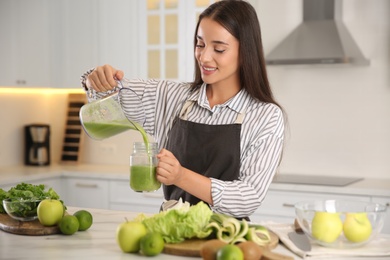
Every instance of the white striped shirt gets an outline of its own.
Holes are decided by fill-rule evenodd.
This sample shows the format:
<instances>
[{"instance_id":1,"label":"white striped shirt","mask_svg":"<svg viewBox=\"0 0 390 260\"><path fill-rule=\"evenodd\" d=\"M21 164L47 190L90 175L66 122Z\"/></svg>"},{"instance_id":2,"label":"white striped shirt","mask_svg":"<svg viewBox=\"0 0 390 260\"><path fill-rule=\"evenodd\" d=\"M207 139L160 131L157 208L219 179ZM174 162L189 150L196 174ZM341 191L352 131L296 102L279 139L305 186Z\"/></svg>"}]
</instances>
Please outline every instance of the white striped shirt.
<instances>
[{"instance_id":1,"label":"white striped shirt","mask_svg":"<svg viewBox=\"0 0 390 260\"><path fill-rule=\"evenodd\" d=\"M160 148L165 147L172 124L173 119L177 116L186 99L197 101L189 113L187 120L198 123L214 125L233 124L239 112L245 113L241 128L240 151L240 171L238 180L226 181L211 178L211 192L213 203L212 209L216 212L227 214L239 218L249 216L260 206L265 197L266 193L276 171L281 156L284 134L284 124L282 111L278 106L268 103L260 102L251 97L245 90L241 90L238 94L223 104L217 105L210 109L206 94L206 86L204 85L196 91L190 93L190 84L163 80L126 80L122 81L124 87L130 87L141 99L145 110L146 118L143 125L146 132L154 137ZM101 97L108 93L98 93L88 89L90 101ZM122 100L122 106L125 113L131 114L130 105L126 103L126 95L124 94Z\"/></svg>"}]
</instances>

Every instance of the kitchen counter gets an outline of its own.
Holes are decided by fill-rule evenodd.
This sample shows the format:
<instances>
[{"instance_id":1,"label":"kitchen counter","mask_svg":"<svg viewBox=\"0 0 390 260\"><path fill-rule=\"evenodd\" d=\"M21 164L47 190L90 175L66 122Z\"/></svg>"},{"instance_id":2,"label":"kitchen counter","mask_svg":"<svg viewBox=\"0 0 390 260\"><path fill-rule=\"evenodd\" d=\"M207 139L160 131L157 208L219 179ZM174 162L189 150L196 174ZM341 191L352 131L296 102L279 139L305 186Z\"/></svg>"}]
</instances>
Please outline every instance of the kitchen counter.
<instances>
[{"instance_id":1,"label":"kitchen counter","mask_svg":"<svg viewBox=\"0 0 390 260\"><path fill-rule=\"evenodd\" d=\"M77 177L81 176L95 178L129 180L129 166L125 165L91 165L87 164L73 165L64 165L54 165L38 167L34 166L24 166L0 167L0 187L4 185L25 181L25 182L32 181L37 179L59 177L64 176ZM272 183L270 186L270 190L276 189L279 190L324 193L352 194L366 196L390 196L390 179L373 179L365 178L364 180L358 181L346 186L305 185L303 184L279 183Z\"/></svg>"},{"instance_id":2,"label":"kitchen counter","mask_svg":"<svg viewBox=\"0 0 390 260\"><path fill-rule=\"evenodd\" d=\"M0 167L0 184L13 183L23 181L33 181L37 179L46 178L58 177L65 176L78 176L98 178L123 179L129 179L129 166L123 165L96 165L88 164L68 165L54 164L49 166L22 166Z\"/></svg>"},{"instance_id":3,"label":"kitchen counter","mask_svg":"<svg viewBox=\"0 0 390 260\"><path fill-rule=\"evenodd\" d=\"M115 232L118 225L123 222L125 218L132 219L138 214L132 211L140 211L131 206L129 211L122 211L128 209L117 209L121 211L101 209L89 209L94 217L94 224L91 229L85 232L78 232L71 236L57 235L37 237L15 235L0 231L0 259L24 259L28 258L53 259L78 259L82 258L89 259L145 259L145 257L138 255L122 253L116 243ZM4 167L0 168L0 187L6 187L15 183L56 179L60 181L67 177L125 181L129 181L129 167L125 165L86 165L54 165L42 167L26 166ZM306 192L350 194L363 195L390 196L390 179L365 179L344 187L279 183L272 183L269 190ZM283 244L279 244L275 252L291 256L297 259L302 259L289 251ZM162 254L157 259L185 259L187 258ZM265 221L276 221L274 217L266 215ZM75 212L77 208L68 207L70 213ZM286 223L285 220L279 220L280 223ZM344 259L332 257L332 260Z\"/></svg>"},{"instance_id":4,"label":"kitchen counter","mask_svg":"<svg viewBox=\"0 0 390 260\"><path fill-rule=\"evenodd\" d=\"M63 260L76 259L92 260L101 259L108 259L112 260L119 259L147 259L149 258L138 254L123 253L117 244L116 239L116 230L119 224L125 221L125 217L129 220L134 219L138 213L134 212L97 209L86 209L93 214L93 225L86 231L80 231L70 236L61 234L42 236L28 236L11 234L0 230L0 259L39 259L43 260L50 259ZM303 259L289 250L280 242L272 252L291 257L293 259ZM188 257L169 255L164 253L149 259L175 260L194 259L202 259L199 257ZM333 255L331 260L341 260L345 259L352 260L360 260L364 258L358 257L342 257ZM84 208L68 207L68 213L72 214L78 210ZM379 260L390 259L385 257L371 257L368 259L375 259ZM314 260L321 259L329 259L329 255L324 255L326 258L309 257Z\"/></svg>"},{"instance_id":5,"label":"kitchen counter","mask_svg":"<svg viewBox=\"0 0 390 260\"><path fill-rule=\"evenodd\" d=\"M92 213L94 220L93 225L87 231L79 232L69 236L60 234L47 236L25 236L12 234L0 231L0 259L54 259L58 260L63 259L69 260L70 259L108 259L112 260L119 259L147 259L145 256L134 254L123 253L120 249L116 242L116 229L120 223L124 222L126 217L129 221L136 217L138 213L132 212L117 211L96 209L87 209ZM201 258L174 256L165 254L161 254L151 259L173 260L178 259L199 259ZM280 243L273 251L299 259L301 259L289 251ZM68 212L72 214L80 208L68 207Z\"/></svg>"}]
</instances>

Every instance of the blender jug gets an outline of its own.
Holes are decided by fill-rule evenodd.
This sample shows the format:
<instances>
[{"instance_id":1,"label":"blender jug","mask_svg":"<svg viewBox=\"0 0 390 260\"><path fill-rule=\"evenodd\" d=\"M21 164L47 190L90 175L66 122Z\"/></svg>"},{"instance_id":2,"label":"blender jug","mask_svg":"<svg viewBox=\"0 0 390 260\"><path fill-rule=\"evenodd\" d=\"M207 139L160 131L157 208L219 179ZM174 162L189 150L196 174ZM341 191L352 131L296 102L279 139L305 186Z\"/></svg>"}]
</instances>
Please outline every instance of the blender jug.
<instances>
[{"instance_id":1,"label":"blender jug","mask_svg":"<svg viewBox=\"0 0 390 260\"><path fill-rule=\"evenodd\" d=\"M80 120L83 127L88 136L96 140L100 140L108 138L128 130L137 130L144 133L142 126L145 119L145 113L140 99L135 92L128 88L121 88L121 89L101 99L89 103L82 106L80 110ZM131 112L124 113L122 109L121 103L121 99L126 100L126 104L130 104L126 110Z\"/></svg>"}]
</instances>

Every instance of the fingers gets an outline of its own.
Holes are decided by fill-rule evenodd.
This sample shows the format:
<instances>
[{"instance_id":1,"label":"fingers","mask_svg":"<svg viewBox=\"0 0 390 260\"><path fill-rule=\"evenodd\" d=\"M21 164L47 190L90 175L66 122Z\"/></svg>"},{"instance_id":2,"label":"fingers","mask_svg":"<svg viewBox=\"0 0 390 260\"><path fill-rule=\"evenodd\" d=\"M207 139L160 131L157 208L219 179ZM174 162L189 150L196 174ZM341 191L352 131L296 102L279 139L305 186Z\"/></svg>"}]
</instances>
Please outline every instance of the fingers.
<instances>
[{"instance_id":1,"label":"fingers","mask_svg":"<svg viewBox=\"0 0 390 260\"><path fill-rule=\"evenodd\" d=\"M179 162L173 154L169 151L163 148L157 156L159 160L157 168L157 179L161 182L167 185L175 184L180 176L181 170L181 166Z\"/></svg>"},{"instance_id":2,"label":"fingers","mask_svg":"<svg viewBox=\"0 0 390 260\"><path fill-rule=\"evenodd\" d=\"M90 84L93 89L100 92L104 92L112 89L117 86L117 83L115 79L121 80L125 74L121 71L116 69L109 65L104 65L96 68L95 69L89 76L88 74L88 79Z\"/></svg>"},{"instance_id":3,"label":"fingers","mask_svg":"<svg viewBox=\"0 0 390 260\"><path fill-rule=\"evenodd\" d=\"M168 150L163 148L160 152L161 153L157 154L157 158L160 159L165 156L169 156L174 157L174 155Z\"/></svg>"},{"instance_id":4,"label":"fingers","mask_svg":"<svg viewBox=\"0 0 390 260\"><path fill-rule=\"evenodd\" d=\"M165 149L162 149L158 155L157 153L157 157L159 161L158 166L168 171L171 171L172 168L180 166L180 164L174 155L169 151Z\"/></svg>"},{"instance_id":5,"label":"fingers","mask_svg":"<svg viewBox=\"0 0 390 260\"><path fill-rule=\"evenodd\" d=\"M124 76L124 72L120 70L117 70L115 74L115 78L119 80L122 80Z\"/></svg>"}]
</instances>

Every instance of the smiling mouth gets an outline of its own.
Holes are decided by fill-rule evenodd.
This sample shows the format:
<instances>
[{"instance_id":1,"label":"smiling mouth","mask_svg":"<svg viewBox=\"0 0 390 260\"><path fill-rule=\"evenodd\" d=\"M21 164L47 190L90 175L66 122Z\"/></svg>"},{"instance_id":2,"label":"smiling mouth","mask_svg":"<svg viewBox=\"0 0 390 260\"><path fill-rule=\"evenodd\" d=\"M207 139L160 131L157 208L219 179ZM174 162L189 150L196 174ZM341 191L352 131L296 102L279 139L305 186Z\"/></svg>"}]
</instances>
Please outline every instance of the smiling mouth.
<instances>
[{"instance_id":1,"label":"smiling mouth","mask_svg":"<svg viewBox=\"0 0 390 260\"><path fill-rule=\"evenodd\" d=\"M218 69L214 67L206 67L202 66L202 69L206 71L214 71Z\"/></svg>"}]
</instances>

